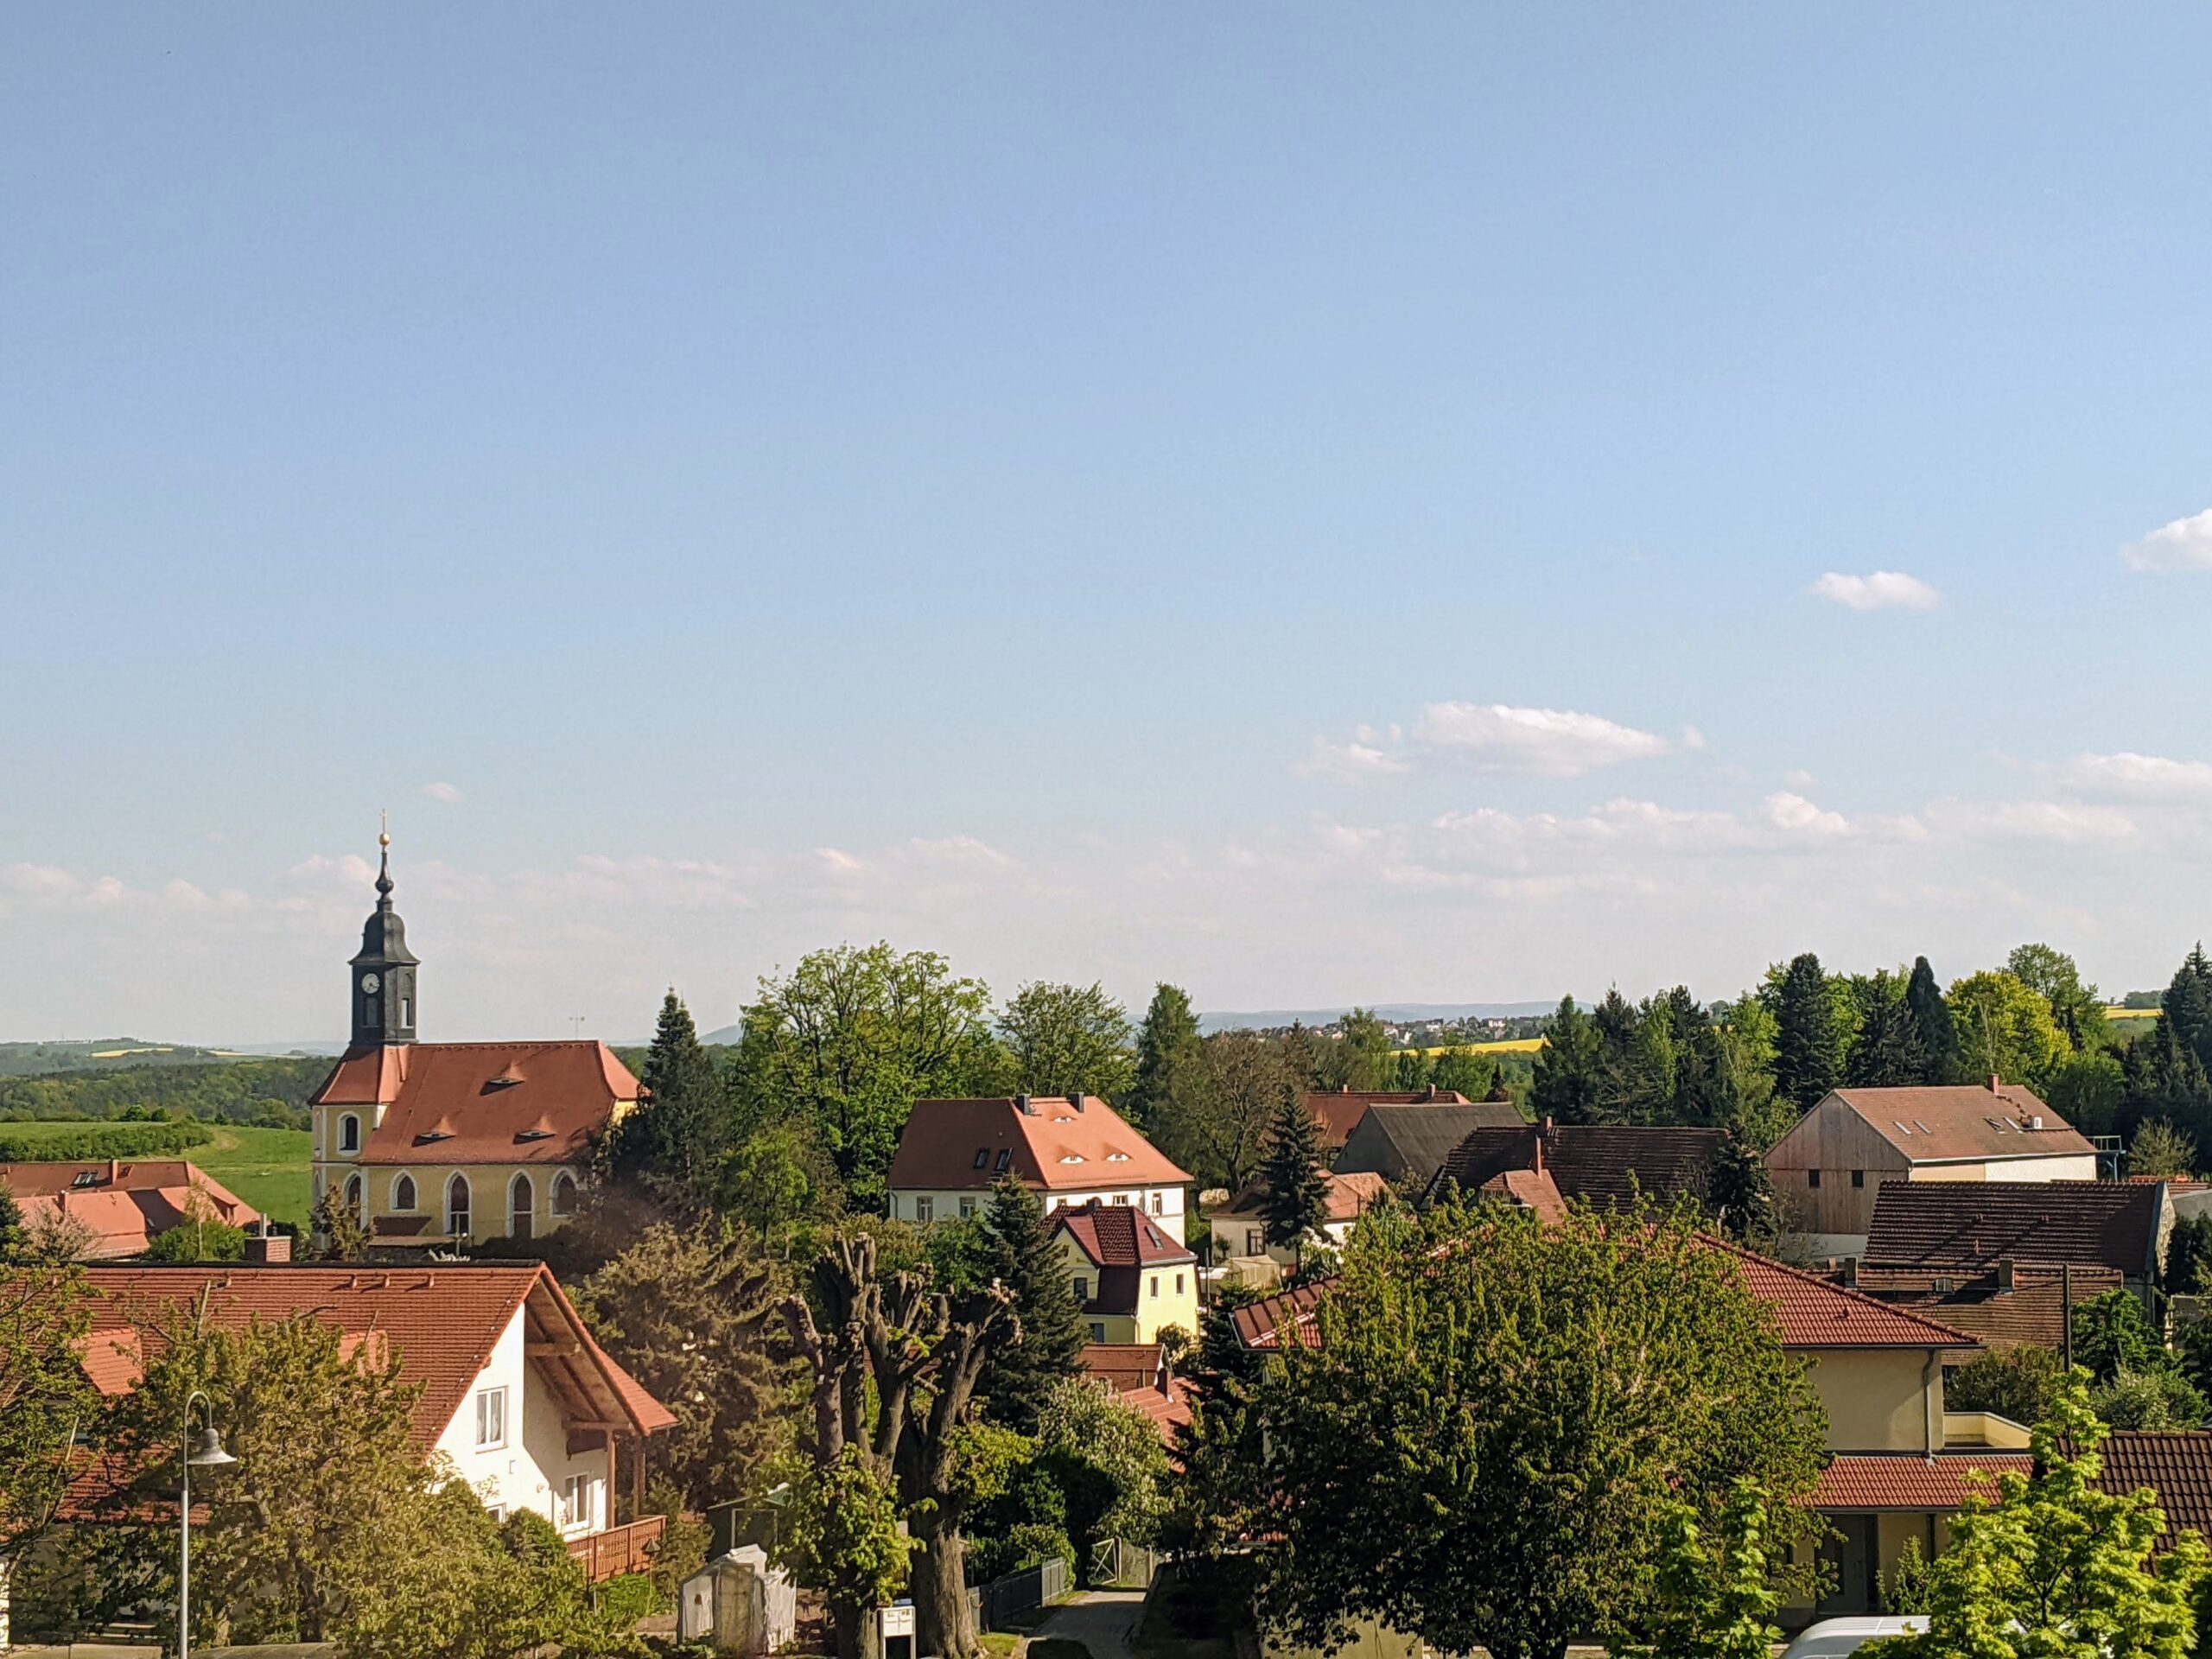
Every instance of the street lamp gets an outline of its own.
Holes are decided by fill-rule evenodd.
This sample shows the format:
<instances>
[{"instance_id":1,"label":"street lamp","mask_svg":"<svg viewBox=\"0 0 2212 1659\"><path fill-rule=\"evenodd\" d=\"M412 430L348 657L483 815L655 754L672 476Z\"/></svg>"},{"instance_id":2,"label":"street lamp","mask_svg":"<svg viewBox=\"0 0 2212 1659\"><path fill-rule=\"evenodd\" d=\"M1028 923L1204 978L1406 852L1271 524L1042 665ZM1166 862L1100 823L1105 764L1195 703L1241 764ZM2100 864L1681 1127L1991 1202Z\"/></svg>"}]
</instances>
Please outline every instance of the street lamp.
<instances>
[{"instance_id":1,"label":"street lamp","mask_svg":"<svg viewBox=\"0 0 2212 1659\"><path fill-rule=\"evenodd\" d=\"M225 1450L213 1421L213 1402L203 1390L194 1389L185 1403L181 1445L182 1475L178 1640L178 1659L189 1659L190 1479L192 1469L230 1466L238 1460ZM207 1408L207 1424L195 1440L191 1433L192 1408L196 1401Z\"/></svg>"}]
</instances>

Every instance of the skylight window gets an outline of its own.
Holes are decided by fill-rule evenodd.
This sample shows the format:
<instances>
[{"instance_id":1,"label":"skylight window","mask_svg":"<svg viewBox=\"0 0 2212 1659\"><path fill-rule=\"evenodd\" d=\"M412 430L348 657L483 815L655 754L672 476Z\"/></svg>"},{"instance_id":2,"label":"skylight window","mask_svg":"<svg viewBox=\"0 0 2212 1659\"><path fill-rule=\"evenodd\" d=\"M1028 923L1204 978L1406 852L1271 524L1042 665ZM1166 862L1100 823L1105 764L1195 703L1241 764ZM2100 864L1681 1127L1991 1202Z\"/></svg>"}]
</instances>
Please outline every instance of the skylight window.
<instances>
[{"instance_id":1,"label":"skylight window","mask_svg":"<svg viewBox=\"0 0 2212 1659\"><path fill-rule=\"evenodd\" d=\"M1929 1135L1933 1133L1924 1122L1918 1120L1914 1120L1921 1134Z\"/></svg>"},{"instance_id":2,"label":"skylight window","mask_svg":"<svg viewBox=\"0 0 2212 1659\"><path fill-rule=\"evenodd\" d=\"M1893 1120L1903 1135L1910 1135L1914 1131L1903 1120Z\"/></svg>"},{"instance_id":3,"label":"skylight window","mask_svg":"<svg viewBox=\"0 0 2212 1659\"><path fill-rule=\"evenodd\" d=\"M978 1149L974 1160L973 1167L979 1170L986 1168L990 1160L990 1150L988 1147Z\"/></svg>"},{"instance_id":4,"label":"skylight window","mask_svg":"<svg viewBox=\"0 0 2212 1659\"><path fill-rule=\"evenodd\" d=\"M1011 1158L1011 1147L1000 1149L997 1154L995 1166L995 1173L1004 1173L1009 1169Z\"/></svg>"}]
</instances>

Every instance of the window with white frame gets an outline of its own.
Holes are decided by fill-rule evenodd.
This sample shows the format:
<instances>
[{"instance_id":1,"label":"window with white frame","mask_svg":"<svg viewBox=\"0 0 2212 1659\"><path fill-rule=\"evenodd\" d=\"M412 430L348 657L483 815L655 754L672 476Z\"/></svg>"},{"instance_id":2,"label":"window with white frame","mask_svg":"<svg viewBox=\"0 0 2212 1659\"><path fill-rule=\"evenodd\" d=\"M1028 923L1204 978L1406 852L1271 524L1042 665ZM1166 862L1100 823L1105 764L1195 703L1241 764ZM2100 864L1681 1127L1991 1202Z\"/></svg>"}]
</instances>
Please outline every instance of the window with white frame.
<instances>
[{"instance_id":1,"label":"window with white frame","mask_svg":"<svg viewBox=\"0 0 2212 1659\"><path fill-rule=\"evenodd\" d=\"M558 1522L564 1529L596 1528L601 1482L591 1475L576 1474L566 1478L560 1495Z\"/></svg>"},{"instance_id":2,"label":"window with white frame","mask_svg":"<svg viewBox=\"0 0 2212 1659\"><path fill-rule=\"evenodd\" d=\"M1160 1294L1160 1274L1149 1275L1149 1294L1152 1298L1157 1299Z\"/></svg>"},{"instance_id":3,"label":"window with white frame","mask_svg":"<svg viewBox=\"0 0 2212 1659\"><path fill-rule=\"evenodd\" d=\"M1164 1193L1155 1192L1149 1195L1149 1212L1155 1217L1164 1215Z\"/></svg>"},{"instance_id":4,"label":"window with white frame","mask_svg":"<svg viewBox=\"0 0 2212 1659\"><path fill-rule=\"evenodd\" d=\"M411 1212L416 1209L418 1200L416 1183L411 1174L403 1172L394 1179L391 1190L391 1207L395 1211Z\"/></svg>"},{"instance_id":5,"label":"window with white frame","mask_svg":"<svg viewBox=\"0 0 2212 1659\"><path fill-rule=\"evenodd\" d=\"M480 1390L475 1396L475 1447L480 1450L500 1448L507 1443L507 1390L504 1386Z\"/></svg>"},{"instance_id":6,"label":"window with white frame","mask_svg":"<svg viewBox=\"0 0 2212 1659\"><path fill-rule=\"evenodd\" d=\"M342 1153L355 1153L360 1149L360 1125L359 1117L352 1113L340 1116L338 1123L338 1149Z\"/></svg>"},{"instance_id":7,"label":"window with white frame","mask_svg":"<svg viewBox=\"0 0 2212 1659\"><path fill-rule=\"evenodd\" d=\"M971 1218L976 1214L976 1200L971 1197L963 1197L959 1199L959 1214L963 1219Z\"/></svg>"},{"instance_id":8,"label":"window with white frame","mask_svg":"<svg viewBox=\"0 0 2212 1659\"><path fill-rule=\"evenodd\" d=\"M927 1223L933 1220L933 1198L921 1195L915 1199L915 1220L919 1223Z\"/></svg>"},{"instance_id":9,"label":"window with white frame","mask_svg":"<svg viewBox=\"0 0 2212 1659\"><path fill-rule=\"evenodd\" d=\"M1088 1300L1088 1281L1084 1275L1078 1274L1072 1276L1072 1288L1075 1298L1079 1302Z\"/></svg>"},{"instance_id":10,"label":"window with white frame","mask_svg":"<svg viewBox=\"0 0 2212 1659\"><path fill-rule=\"evenodd\" d=\"M446 1191L446 1217L448 1235L456 1238L467 1238L471 1233L471 1187L467 1177L456 1172L449 1178Z\"/></svg>"},{"instance_id":11,"label":"window with white frame","mask_svg":"<svg viewBox=\"0 0 2212 1659\"><path fill-rule=\"evenodd\" d=\"M573 1213L577 1184L571 1175L563 1171L554 1178L550 1197L550 1211L555 1217L566 1217Z\"/></svg>"}]
</instances>

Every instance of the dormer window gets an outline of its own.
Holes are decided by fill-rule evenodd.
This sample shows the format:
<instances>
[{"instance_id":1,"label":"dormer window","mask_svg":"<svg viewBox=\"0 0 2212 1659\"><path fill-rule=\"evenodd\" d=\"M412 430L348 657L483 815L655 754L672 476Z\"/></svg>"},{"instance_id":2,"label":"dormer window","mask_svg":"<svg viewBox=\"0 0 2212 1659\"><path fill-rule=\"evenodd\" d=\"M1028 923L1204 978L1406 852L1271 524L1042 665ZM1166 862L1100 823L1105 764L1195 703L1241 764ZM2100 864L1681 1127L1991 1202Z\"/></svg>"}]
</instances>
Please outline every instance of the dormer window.
<instances>
[{"instance_id":1,"label":"dormer window","mask_svg":"<svg viewBox=\"0 0 2212 1659\"><path fill-rule=\"evenodd\" d=\"M1069 1154L1062 1156L1058 1161L1064 1165L1078 1165L1086 1161L1081 1154Z\"/></svg>"},{"instance_id":2,"label":"dormer window","mask_svg":"<svg viewBox=\"0 0 2212 1659\"><path fill-rule=\"evenodd\" d=\"M100 1182L100 1173L93 1168L78 1171L72 1179L72 1188L81 1189L97 1186Z\"/></svg>"},{"instance_id":3,"label":"dormer window","mask_svg":"<svg viewBox=\"0 0 2212 1659\"><path fill-rule=\"evenodd\" d=\"M1130 1154L1124 1152L1112 1152L1108 1156L1108 1161L1119 1162L1130 1161Z\"/></svg>"},{"instance_id":4,"label":"dormer window","mask_svg":"<svg viewBox=\"0 0 2212 1659\"><path fill-rule=\"evenodd\" d=\"M552 1138L554 1131L542 1127L532 1127L518 1131L515 1137L518 1141L526 1142L541 1141Z\"/></svg>"}]
</instances>

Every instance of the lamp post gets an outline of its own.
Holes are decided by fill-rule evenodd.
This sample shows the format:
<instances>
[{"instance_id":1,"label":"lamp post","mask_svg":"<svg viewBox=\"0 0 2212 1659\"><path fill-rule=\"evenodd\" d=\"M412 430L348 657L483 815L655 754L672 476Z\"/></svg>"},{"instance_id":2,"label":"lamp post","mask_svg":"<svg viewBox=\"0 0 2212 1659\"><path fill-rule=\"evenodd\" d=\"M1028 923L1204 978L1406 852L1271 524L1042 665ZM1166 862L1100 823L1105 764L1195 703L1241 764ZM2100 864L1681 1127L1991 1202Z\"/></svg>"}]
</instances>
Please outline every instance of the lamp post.
<instances>
[{"instance_id":1,"label":"lamp post","mask_svg":"<svg viewBox=\"0 0 2212 1659\"><path fill-rule=\"evenodd\" d=\"M192 1469L231 1465L238 1460L225 1450L213 1421L213 1402L204 1391L194 1389L185 1403L180 1446L182 1471L181 1523L180 1588L177 1651L179 1659L189 1659L190 1478ZM207 1421L195 1442L191 1433L192 1408L195 1401L207 1407Z\"/></svg>"}]
</instances>

